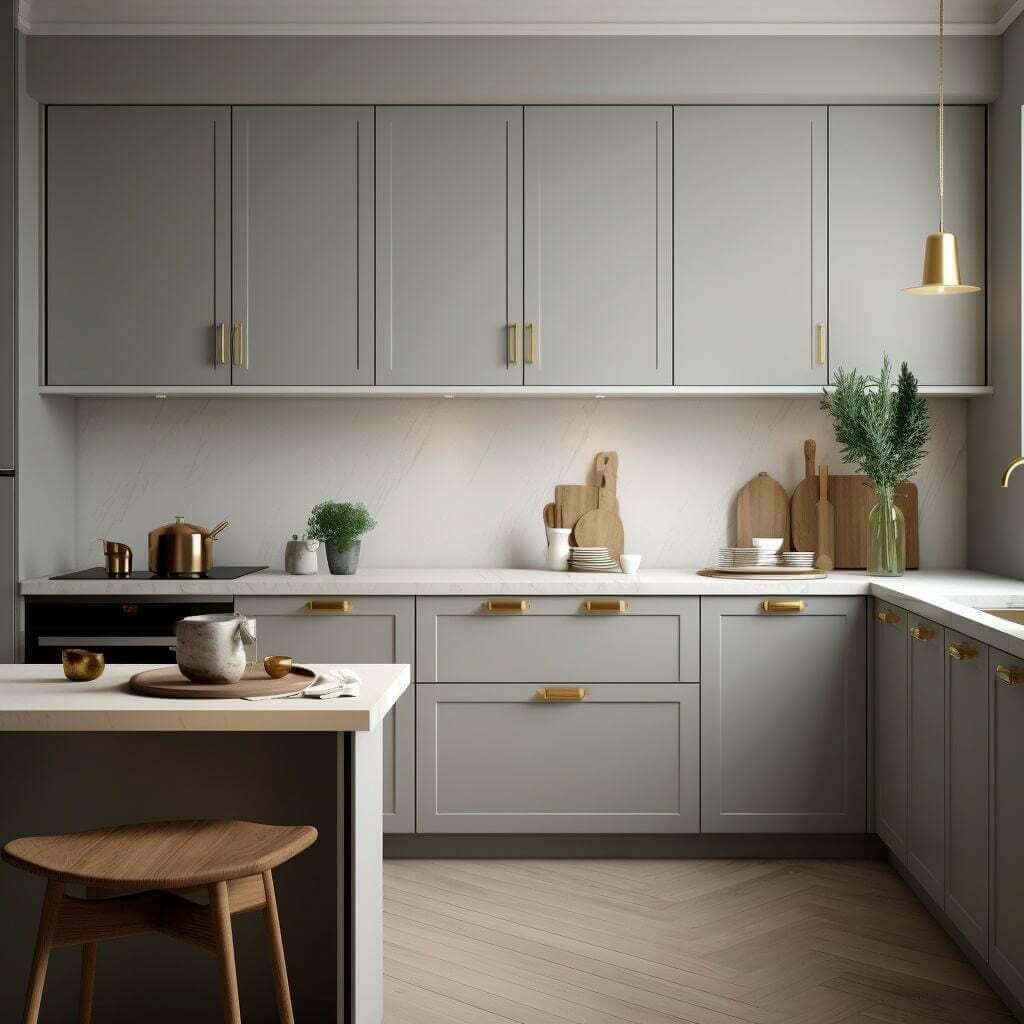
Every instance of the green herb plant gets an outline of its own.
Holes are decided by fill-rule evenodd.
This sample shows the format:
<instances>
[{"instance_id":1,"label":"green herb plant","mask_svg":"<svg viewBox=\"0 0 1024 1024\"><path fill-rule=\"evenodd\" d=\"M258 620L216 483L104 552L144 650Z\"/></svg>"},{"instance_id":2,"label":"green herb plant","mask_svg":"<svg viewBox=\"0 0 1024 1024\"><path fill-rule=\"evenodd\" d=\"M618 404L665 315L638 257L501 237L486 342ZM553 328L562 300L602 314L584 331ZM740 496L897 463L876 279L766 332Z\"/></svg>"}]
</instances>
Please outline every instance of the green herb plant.
<instances>
[{"instance_id":1,"label":"green herb plant","mask_svg":"<svg viewBox=\"0 0 1024 1024\"><path fill-rule=\"evenodd\" d=\"M339 550L344 550L358 541L362 535L373 529L377 524L363 503L342 503L326 500L314 506L309 515L307 523L307 534L310 539L332 542Z\"/></svg>"}]
</instances>

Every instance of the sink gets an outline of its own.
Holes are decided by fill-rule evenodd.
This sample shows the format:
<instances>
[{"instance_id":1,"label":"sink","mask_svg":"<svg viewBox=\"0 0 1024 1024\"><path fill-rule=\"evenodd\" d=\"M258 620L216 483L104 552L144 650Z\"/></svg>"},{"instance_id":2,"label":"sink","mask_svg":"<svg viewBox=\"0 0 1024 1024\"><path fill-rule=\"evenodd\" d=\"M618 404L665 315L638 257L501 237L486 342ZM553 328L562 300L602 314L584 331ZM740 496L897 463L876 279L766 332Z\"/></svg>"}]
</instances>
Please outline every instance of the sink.
<instances>
[{"instance_id":1,"label":"sink","mask_svg":"<svg viewBox=\"0 0 1024 1024\"><path fill-rule=\"evenodd\" d=\"M1015 624L1024 625L1024 608L986 608L982 607L977 610Z\"/></svg>"}]
</instances>

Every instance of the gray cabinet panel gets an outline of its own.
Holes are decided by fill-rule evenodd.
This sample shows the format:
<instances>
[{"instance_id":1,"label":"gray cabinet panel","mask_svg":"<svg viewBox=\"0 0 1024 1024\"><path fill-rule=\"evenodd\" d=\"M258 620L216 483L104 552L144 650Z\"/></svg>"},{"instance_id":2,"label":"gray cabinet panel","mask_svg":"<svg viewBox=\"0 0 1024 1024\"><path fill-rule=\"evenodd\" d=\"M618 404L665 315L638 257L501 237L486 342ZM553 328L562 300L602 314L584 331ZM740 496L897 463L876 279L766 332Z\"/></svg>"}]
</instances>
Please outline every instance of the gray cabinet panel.
<instances>
[{"instance_id":1,"label":"gray cabinet panel","mask_svg":"<svg viewBox=\"0 0 1024 1024\"><path fill-rule=\"evenodd\" d=\"M947 658L948 715L947 720L947 829L945 909L948 915L984 959L989 957L989 846L990 812L989 723L990 681L998 657L993 651L991 671L985 649L980 645L966 641L979 650L979 658L963 661ZM964 642L964 638L947 631L946 643Z\"/></svg>"},{"instance_id":2,"label":"gray cabinet panel","mask_svg":"<svg viewBox=\"0 0 1024 1024\"><path fill-rule=\"evenodd\" d=\"M46 291L47 383L53 385L224 385L230 382L230 366L216 364L216 324L230 319L230 111L224 107L79 107L47 108L46 228L47 284Z\"/></svg>"},{"instance_id":3,"label":"gray cabinet panel","mask_svg":"<svg viewBox=\"0 0 1024 1024\"><path fill-rule=\"evenodd\" d=\"M246 352L242 365L232 365L233 383L248 385L344 385L373 383L373 108L319 107L236 107L233 111L233 321L244 325Z\"/></svg>"},{"instance_id":4,"label":"gray cabinet panel","mask_svg":"<svg viewBox=\"0 0 1024 1024\"><path fill-rule=\"evenodd\" d=\"M585 699L577 702L547 702L539 699L535 686L521 684L417 685L417 831L431 833L531 833L696 832L699 826L699 685L588 685Z\"/></svg>"},{"instance_id":5,"label":"gray cabinet panel","mask_svg":"<svg viewBox=\"0 0 1024 1024\"><path fill-rule=\"evenodd\" d=\"M866 827L866 732L865 599L852 597L806 598L802 613L767 614L757 598L736 597L701 599L701 652L702 832L863 833Z\"/></svg>"},{"instance_id":6,"label":"gray cabinet panel","mask_svg":"<svg viewBox=\"0 0 1024 1024\"><path fill-rule=\"evenodd\" d=\"M569 107L528 107L525 114L525 247L526 285L525 320L535 326L536 351L531 354L527 329L525 382L532 385L639 385L671 383L672 127L671 108L650 106L619 107L577 106Z\"/></svg>"},{"instance_id":7,"label":"gray cabinet panel","mask_svg":"<svg viewBox=\"0 0 1024 1024\"><path fill-rule=\"evenodd\" d=\"M414 635L413 598L357 597L349 599L351 611L335 614L309 609L308 601L334 603L344 598L268 597L238 597L235 609L257 619L257 656L261 658L269 654L286 654L305 662L362 664L383 663L408 663L412 670ZM383 721L384 765L384 832L412 833L415 829L415 694L411 686Z\"/></svg>"},{"instance_id":8,"label":"gray cabinet panel","mask_svg":"<svg viewBox=\"0 0 1024 1024\"><path fill-rule=\"evenodd\" d=\"M493 599L497 611L489 611L486 598L417 598L417 678L422 682L470 683L529 682L545 683L630 682L695 682L699 680L698 598L628 597L624 614L588 613L585 598L567 597L526 598L527 611L519 614L503 612L501 604L518 604L519 598ZM603 597L600 604L619 600Z\"/></svg>"},{"instance_id":9,"label":"gray cabinet panel","mask_svg":"<svg viewBox=\"0 0 1024 1024\"><path fill-rule=\"evenodd\" d=\"M0 662L9 664L15 662L16 636L16 626L15 617L17 576L15 560L15 480L11 476L0 477Z\"/></svg>"},{"instance_id":10,"label":"gray cabinet panel","mask_svg":"<svg viewBox=\"0 0 1024 1024\"><path fill-rule=\"evenodd\" d=\"M903 294L901 288L920 284L925 236L938 230L936 108L929 106L830 107L829 128L829 236L830 370L840 366L876 374L884 352L897 364L906 359L923 385L979 385L985 383L985 293L938 298ZM985 285L986 264L986 108L965 106L946 108L946 228L957 235L963 278L971 284Z\"/></svg>"},{"instance_id":11,"label":"gray cabinet panel","mask_svg":"<svg viewBox=\"0 0 1024 1024\"><path fill-rule=\"evenodd\" d=\"M995 677L992 683L990 720L993 794L991 833L992 897L990 931L990 965L1018 1000L1024 1001L1024 773L1021 768L1024 739L1024 685L1012 685ZM998 666L1022 670L1024 665L1010 655L992 650L993 677Z\"/></svg>"},{"instance_id":12,"label":"gray cabinet panel","mask_svg":"<svg viewBox=\"0 0 1024 1024\"><path fill-rule=\"evenodd\" d=\"M522 107L377 107L376 120L376 383L395 385L522 385L522 364L509 358L507 324L522 321Z\"/></svg>"},{"instance_id":13,"label":"gray cabinet panel","mask_svg":"<svg viewBox=\"0 0 1024 1024\"><path fill-rule=\"evenodd\" d=\"M874 618L875 804L876 830L883 841L900 859L905 860L907 845L909 751L909 637L906 612L883 602L874 601ZM885 615L896 615L896 621L883 621Z\"/></svg>"},{"instance_id":14,"label":"gray cabinet panel","mask_svg":"<svg viewBox=\"0 0 1024 1024\"><path fill-rule=\"evenodd\" d=\"M911 640L909 650L910 679L909 700L909 757L907 848L906 865L939 906L943 905L945 896L945 827L946 793L945 787L946 715L945 654L943 627L912 615L908 617Z\"/></svg>"},{"instance_id":15,"label":"gray cabinet panel","mask_svg":"<svg viewBox=\"0 0 1024 1024\"><path fill-rule=\"evenodd\" d=\"M828 115L825 107L675 107L675 259L675 384L812 385L827 383L826 363L817 359L816 324L827 327L828 199Z\"/></svg>"}]
</instances>

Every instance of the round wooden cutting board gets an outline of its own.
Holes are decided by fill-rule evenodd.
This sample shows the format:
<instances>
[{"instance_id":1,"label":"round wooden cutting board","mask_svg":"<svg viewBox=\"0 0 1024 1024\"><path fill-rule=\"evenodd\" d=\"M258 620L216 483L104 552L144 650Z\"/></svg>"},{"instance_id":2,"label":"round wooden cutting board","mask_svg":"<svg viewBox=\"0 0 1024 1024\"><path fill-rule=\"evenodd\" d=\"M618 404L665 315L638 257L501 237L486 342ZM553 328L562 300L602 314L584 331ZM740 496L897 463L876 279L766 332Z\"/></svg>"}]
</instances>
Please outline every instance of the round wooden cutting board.
<instances>
[{"instance_id":1,"label":"round wooden cutting board","mask_svg":"<svg viewBox=\"0 0 1024 1024\"><path fill-rule=\"evenodd\" d=\"M129 683L132 690L147 696L184 699L222 699L278 696L293 693L309 685L313 679L312 673L293 671L281 678L270 678L261 667L247 669L241 680L234 683L197 683L185 678L174 665L146 670L131 677Z\"/></svg>"},{"instance_id":2,"label":"round wooden cutting board","mask_svg":"<svg viewBox=\"0 0 1024 1024\"><path fill-rule=\"evenodd\" d=\"M583 514L576 523L572 531L577 547L606 547L612 558L617 561L624 549L624 531L622 521L618 515L605 509L594 509Z\"/></svg>"}]
</instances>

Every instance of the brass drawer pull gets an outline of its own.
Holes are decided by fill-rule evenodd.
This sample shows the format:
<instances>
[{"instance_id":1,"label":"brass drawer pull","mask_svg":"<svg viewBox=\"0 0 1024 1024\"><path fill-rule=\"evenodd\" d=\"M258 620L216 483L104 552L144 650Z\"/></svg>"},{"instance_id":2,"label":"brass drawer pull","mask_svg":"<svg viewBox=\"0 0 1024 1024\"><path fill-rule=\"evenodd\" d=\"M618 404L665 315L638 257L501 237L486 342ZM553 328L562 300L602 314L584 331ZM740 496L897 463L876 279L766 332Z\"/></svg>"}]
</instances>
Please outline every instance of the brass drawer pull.
<instances>
[{"instance_id":1,"label":"brass drawer pull","mask_svg":"<svg viewBox=\"0 0 1024 1024\"><path fill-rule=\"evenodd\" d=\"M521 342L521 325L517 322L507 324L507 360L510 365L516 365L520 362Z\"/></svg>"},{"instance_id":2,"label":"brass drawer pull","mask_svg":"<svg viewBox=\"0 0 1024 1024\"><path fill-rule=\"evenodd\" d=\"M351 614L353 607L351 600L310 600L306 604L304 609L307 614Z\"/></svg>"},{"instance_id":3,"label":"brass drawer pull","mask_svg":"<svg viewBox=\"0 0 1024 1024\"><path fill-rule=\"evenodd\" d=\"M979 652L977 649L970 647L965 644L954 643L947 646L947 654L953 659L962 661L967 660L971 660L978 657Z\"/></svg>"},{"instance_id":4,"label":"brass drawer pull","mask_svg":"<svg viewBox=\"0 0 1024 1024\"><path fill-rule=\"evenodd\" d=\"M536 696L543 702L572 702L583 701L588 694L587 689L572 687L541 687L536 692Z\"/></svg>"},{"instance_id":5,"label":"brass drawer pull","mask_svg":"<svg viewBox=\"0 0 1024 1024\"><path fill-rule=\"evenodd\" d=\"M216 323L215 346L215 365L226 365L228 360L228 347L227 324L223 322Z\"/></svg>"},{"instance_id":6,"label":"brass drawer pull","mask_svg":"<svg viewBox=\"0 0 1024 1024\"><path fill-rule=\"evenodd\" d=\"M249 360L248 345L243 321L235 321L232 330L232 357L233 365L245 370L249 370Z\"/></svg>"},{"instance_id":7,"label":"brass drawer pull","mask_svg":"<svg viewBox=\"0 0 1024 1024\"><path fill-rule=\"evenodd\" d=\"M927 626L920 625L913 627L910 631L910 635L913 639L924 642L932 640L935 635L935 631Z\"/></svg>"},{"instance_id":8,"label":"brass drawer pull","mask_svg":"<svg viewBox=\"0 0 1024 1024\"><path fill-rule=\"evenodd\" d=\"M876 620L882 623L895 625L901 622L901 616L889 609L881 610L876 613Z\"/></svg>"},{"instance_id":9,"label":"brass drawer pull","mask_svg":"<svg viewBox=\"0 0 1024 1024\"><path fill-rule=\"evenodd\" d=\"M1002 682L1012 686L1020 686L1024 685L1024 669L1020 668L1013 668L1000 665L996 667L995 674Z\"/></svg>"},{"instance_id":10,"label":"brass drawer pull","mask_svg":"<svg viewBox=\"0 0 1024 1024\"><path fill-rule=\"evenodd\" d=\"M517 614L526 613L529 609L529 602L526 600L508 600L504 601L498 600L488 600L484 605L485 610L492 613Z\"/></svg>"},{"instance_id":11,"label":"brass drawer pull","mask_svg":"<svg viewBox=\"0 0 1024 1024\"><path fill-rule=\"evenodd\" d=\"M538 331L535 324L531 322L525 325L527 342L524 362L531 365L536 364L539 360L539 346Z\"/></svg>"},{"instance_id":12,"label":"brass drawer pull","mask_svg":"<svg viewBox=\"0 0 1024 1024\"><path fill-rule=\"evenodd\" d=\"M818 322L815 327L815 360L817 365L822 366L826 365L827 355L826 332L824 323Z\"/></svg>"},{"instance_id":13,"label":"brass drawer pull","mask_svg":"<svg viewBox=\"0 0 1024 1024\"><path fill-rule=\"evenodd\" d=\"M765 600L761 602L761 608L763 613L771 615L782 614L799 614L806 610L806 602L802 600L781 601L773 600Z\"/></svg>"},{"instance_id":14,"label":"brass drawer pull","mask_svg":"<svg viewBox=\"0 0 1024 1024\"><path fill-rule=\"evenodd\" d=\"M629 609L628 601L622 600L603 601L589 600L584 603L584 609L588 614L601 613L623 614Z\"/></svg>"}]
</instances>

